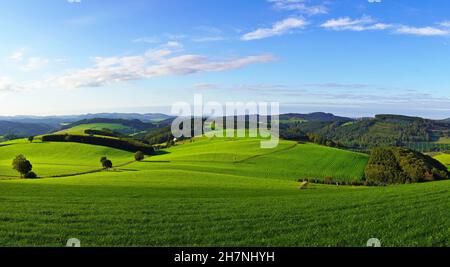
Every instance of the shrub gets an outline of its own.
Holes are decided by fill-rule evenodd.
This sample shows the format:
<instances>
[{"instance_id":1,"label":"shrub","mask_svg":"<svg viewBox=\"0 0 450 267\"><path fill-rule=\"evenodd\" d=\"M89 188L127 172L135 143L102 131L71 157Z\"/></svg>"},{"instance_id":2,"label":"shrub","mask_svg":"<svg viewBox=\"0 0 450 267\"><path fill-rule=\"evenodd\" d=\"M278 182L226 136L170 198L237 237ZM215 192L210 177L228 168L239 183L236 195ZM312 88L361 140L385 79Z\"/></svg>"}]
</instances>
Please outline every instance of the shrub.
<instances>
[{"instance_id":1,"label":"shrub","mask_svg":"<svg viewBox=\"0 0 450 267\"><path fill-rule=\"evenodd\" d=\"M31 171L27 173L24 175L24 178L30 179L34 179L38 178L36 173L35 173Z\"/></svg>"},{"instance_id":2,"label":"shrub","mask_svg":"<svg viewBox=\"0 0 450 267\"><path fill-rule=\"evenodd\" d=\"M106 160L102 161L102 167L106 169L109 169L113 167L113 165L111 160L105 159Z\"/></svg>"},{"instance_id":3,"label":"shrub","mask_svg":"<svg viewBox=\"0 0 450 267\"><path fill-rule=\"evenodd\" d=\"M139 151L137 151L134 156L136 161L140 161L144 160L145 156L143 152Z\"/></svg>"}]
</instances>

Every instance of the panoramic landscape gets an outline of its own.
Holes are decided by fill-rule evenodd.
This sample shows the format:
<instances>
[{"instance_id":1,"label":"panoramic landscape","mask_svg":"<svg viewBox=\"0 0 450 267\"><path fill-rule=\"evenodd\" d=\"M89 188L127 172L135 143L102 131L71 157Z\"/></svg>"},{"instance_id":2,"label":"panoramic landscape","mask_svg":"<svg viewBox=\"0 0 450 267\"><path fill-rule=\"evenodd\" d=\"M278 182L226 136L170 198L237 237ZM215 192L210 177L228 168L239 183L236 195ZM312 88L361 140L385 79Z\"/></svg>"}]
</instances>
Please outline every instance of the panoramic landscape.
<instances>
[{"instance_id":1,"label":"panoramic landscape","mask_svg":"<svg viewBox=\"0 0 450 267\"><path fill-rule=\"evenodd\" d=\"M355 0L332 1L286 0L263 0L237 4L230 1L111 1L106 8L102 1L58 0L34 8L18 2L1 5L5 11L0 23L6 29L0 35L3 44L0 51L0 247L288 247L450 247L450 101L448 72L450 23L445 10L450 7L448 3L431 4L419 1Z\"/></svg>"}]
</instances>

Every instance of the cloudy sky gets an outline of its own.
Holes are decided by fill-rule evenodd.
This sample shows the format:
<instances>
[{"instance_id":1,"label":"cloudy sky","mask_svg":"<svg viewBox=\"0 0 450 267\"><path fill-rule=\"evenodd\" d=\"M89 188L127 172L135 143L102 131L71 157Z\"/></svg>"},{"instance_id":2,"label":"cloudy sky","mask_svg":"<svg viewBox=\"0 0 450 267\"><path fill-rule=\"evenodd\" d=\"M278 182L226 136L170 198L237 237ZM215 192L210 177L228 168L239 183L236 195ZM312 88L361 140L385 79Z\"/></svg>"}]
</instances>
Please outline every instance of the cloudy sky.
<instances>
[{"instance_id":1,"label":"cloudy sky","mask_svg":"<svg viewBox=\"0 0 450 267\"><path fill-rule=\"evenodd\" d=\"M372 115L378 113L397 113L438 118L450 117L450 1L396 0L111 0L9 0L0 2L0 115L36 114L70 114L92 112L167 112L171 104L177 101L192 102L194 94L203 94L205 101L279 101L284 112L325 111L355 117Z\"/></svg>"}]
</instances>

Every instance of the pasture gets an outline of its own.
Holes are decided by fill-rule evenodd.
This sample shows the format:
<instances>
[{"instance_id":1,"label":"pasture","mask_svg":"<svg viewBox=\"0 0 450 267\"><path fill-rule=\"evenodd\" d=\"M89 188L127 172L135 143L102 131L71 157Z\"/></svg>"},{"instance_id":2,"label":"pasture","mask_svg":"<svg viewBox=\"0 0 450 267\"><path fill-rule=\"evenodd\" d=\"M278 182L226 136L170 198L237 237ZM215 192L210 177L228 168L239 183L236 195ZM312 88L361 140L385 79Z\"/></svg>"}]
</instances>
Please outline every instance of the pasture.
<instances>
[{"instance_id":1,"label":"pasture","mask_svg":"<svg viewBox=\"0 0 450 267\"><path fill-rule=\"evenodd\" d=\"M299 190L297 178L309 176L324 177L330 175L339 179L359 179L367 160L366 155L309 144L282 141L279 147L269 150L259 150L259 141L252 139L198 139L193 142L173 147L143 161L133 163L115 170L61 178L29 180L0 180L0 246L64 246L67 239L75 237L81 240L82 246L364 246L369 238L378 237L384 246L448 246L450 241L450 224L448 212L450 208L450 181L382 187L331 186L310 184L306 190ZM38 173L39 161L55 162L53 172L66 172L56 170L68 163L94 165L85 167L96 167L100 156L106 156L117 162L128 162L132 153L80 144L54 143L31 144L23 142L18 144L0 147L2 173L9 167L12 154L23 153L35 164Z\"/></svg>"}]
</instances>

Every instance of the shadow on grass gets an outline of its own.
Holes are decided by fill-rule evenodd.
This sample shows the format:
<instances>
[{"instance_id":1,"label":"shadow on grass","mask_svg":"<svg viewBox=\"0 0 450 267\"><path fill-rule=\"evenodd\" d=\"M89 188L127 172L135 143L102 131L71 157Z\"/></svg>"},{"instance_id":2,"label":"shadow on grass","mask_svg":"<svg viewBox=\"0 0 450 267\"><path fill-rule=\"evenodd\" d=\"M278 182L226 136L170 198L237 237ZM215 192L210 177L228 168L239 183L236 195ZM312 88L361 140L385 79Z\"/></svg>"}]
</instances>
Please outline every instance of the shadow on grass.
<instances>
[{"instance_id":1,"label":"shadow on grass","mask_svg":"<svg viewBox=\"0 0 450 267\"><path fill-rule=\"evenodd\" d=\"M161 155L169 154L171 153L163 150L157 150L157 152L156 150L152 156L156 156Z\"/></svg>"}]
</instances>

